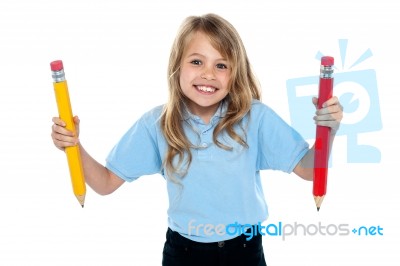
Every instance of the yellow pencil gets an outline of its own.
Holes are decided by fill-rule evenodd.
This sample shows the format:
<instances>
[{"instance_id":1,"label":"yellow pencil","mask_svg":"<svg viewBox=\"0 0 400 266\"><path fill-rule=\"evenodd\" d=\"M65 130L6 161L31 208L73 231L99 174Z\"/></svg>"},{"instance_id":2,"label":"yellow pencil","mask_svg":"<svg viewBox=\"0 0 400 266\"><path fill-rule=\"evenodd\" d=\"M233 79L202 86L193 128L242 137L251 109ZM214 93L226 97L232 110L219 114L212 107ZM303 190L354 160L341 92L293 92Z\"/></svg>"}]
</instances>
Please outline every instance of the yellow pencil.
<instances>
[{"instance_id":1,"label":"yellow pencil","mask_svg":"<svg viewBox=\"0 0 400 266\"><path fill-rule=\"evenodd\" d=\"M67 83L65 79L65 75L63 67L63 64L61 60L57 60L50 63L52 73L54 90L59 114L59 116L66 124L66 129L76 133L75 125L73 119L72 110L69 95ZM79 147L78 144L74 146L65 148L71 179L74 194L78 200L82 207L84 207L84 204L86 192L86 187L83 169L81 159Z\"/></svg>"}]
</instances>

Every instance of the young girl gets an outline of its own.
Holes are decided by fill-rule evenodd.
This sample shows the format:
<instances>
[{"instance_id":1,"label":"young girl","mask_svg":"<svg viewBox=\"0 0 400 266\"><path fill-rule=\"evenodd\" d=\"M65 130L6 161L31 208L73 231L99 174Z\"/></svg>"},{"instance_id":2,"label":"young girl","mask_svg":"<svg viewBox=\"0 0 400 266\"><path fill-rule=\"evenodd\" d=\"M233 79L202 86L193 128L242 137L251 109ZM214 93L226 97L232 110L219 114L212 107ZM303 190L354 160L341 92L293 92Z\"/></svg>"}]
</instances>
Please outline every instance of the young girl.
<instances>
[{"instance_id":1,"label":"young girl","mask_svg":"<svg viewBox=\"0 0 400 266\"><path fill-rule=\"evenodd\" d=\"M189 17L183 23L172 47L168 68L169 98L167 104L155 108L144 114L128 131L110 153L104 166L93 159L84 149L76 136L64 128L66 124L58 118L53 118L52 136L55 146L62 150L67 146L80 145L86 181L96 192L103 195L112 193L126 181L133 181L141 176L159 173L166 178L169 199L168 226L164 248L162 265L191 265L231 265L251 266L266 265L263 251L261 235L254 233L258 225L266 219L268 213L260 178L260 170L269 169L279 170L289 173L293 172L306 180L312 180L314 148L309 149L304 139L267 106L260 102L260 90L249 64L245 49L237 32L229 22L214 14L199 17ZM332 140L342 118L342 109L337 98L333 97L324 104L324 108L316 111L315 122L319 125L331 127ZM79 129L79 120L75 116L75 123ZM244 230L241 225L247 225Z\"/></svg>"}]
</instances>

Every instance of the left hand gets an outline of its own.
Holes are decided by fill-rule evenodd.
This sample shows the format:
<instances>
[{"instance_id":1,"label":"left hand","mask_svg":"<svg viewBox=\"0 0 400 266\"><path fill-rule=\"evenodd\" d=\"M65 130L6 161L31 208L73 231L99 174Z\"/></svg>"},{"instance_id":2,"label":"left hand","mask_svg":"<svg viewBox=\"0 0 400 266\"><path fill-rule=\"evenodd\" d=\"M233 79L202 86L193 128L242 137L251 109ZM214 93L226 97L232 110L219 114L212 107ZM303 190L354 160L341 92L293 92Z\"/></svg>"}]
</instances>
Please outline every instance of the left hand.
<instances>
[{"instance_id":1,"label":"left hand","mask_svg":"<svg viewBox=\"0 0 400 266\"><path fill-rule=\"evenodd\" d=\"M317 109L315 113L314 120L316 124L316 125L329 127L333 130L332 131L331 133L335 133L339 129L340 123L343 117L343 108L338 99L335 95L324 103L323 104L321 109ZM319 98L313 97L312 101L315 106L317 107L317 103L318 99Z\"/></svg>"}]
</instances>

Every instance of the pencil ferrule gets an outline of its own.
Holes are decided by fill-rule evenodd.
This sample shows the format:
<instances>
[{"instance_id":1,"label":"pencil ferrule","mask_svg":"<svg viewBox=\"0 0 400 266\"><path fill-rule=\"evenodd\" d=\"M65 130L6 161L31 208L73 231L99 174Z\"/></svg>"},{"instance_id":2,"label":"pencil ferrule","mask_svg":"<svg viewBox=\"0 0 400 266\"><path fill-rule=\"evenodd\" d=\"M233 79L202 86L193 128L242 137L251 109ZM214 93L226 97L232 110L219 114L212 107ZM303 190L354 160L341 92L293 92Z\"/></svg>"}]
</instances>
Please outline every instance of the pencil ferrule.
<instances>
[{"instance_id":1,"label":"pencil ferrule","mask_svg":"<svg viewBox=\"0 0 400 266\"><path fill-rule=\"evenodd\" d=\"M321 65L320 68L320 78L324 78L326 79L333 78L333 74L334 70L333 71L333 66L331 66Z\"/></svg>"},{"instance_id":2,"label":"pencil ferrule","mask_svg":"<svg viewBox=\"0 0 400 266\"><path fill-rule=\"evenodd\" d=\"M63 69L62 69L58 71L52 71L52 77L54 82L60 82L65 81L65 74Z\"/></svg>"}]
</instances>

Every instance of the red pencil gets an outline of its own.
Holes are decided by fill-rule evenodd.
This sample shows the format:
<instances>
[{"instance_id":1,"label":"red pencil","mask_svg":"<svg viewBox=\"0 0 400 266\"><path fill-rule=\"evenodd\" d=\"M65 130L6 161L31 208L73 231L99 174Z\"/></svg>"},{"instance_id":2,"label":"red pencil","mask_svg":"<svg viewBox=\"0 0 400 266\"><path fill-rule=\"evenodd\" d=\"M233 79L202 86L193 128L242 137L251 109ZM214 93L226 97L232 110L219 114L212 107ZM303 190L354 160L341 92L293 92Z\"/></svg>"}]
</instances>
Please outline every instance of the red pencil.
<instances>
[{"instance_id":1,"label":"red pencil","mask_svg":"<svg viewBox=\"0 0 400 266\"><path fill-rule=\"evenodd\" d=\"M314 148L315 146L314 165L313 188L313 194L317 209L319 212L323 199L326 194L328 169L329 149L329 141L331 128L323 126L316 126L316 138ZM322 108L322 104L332 97L333 85L333 73L334 57L326 56L321 58L318 101L317 106L318 109Z\"/></svg>"}]
</instances>

